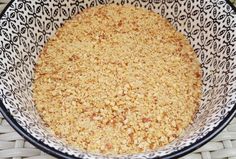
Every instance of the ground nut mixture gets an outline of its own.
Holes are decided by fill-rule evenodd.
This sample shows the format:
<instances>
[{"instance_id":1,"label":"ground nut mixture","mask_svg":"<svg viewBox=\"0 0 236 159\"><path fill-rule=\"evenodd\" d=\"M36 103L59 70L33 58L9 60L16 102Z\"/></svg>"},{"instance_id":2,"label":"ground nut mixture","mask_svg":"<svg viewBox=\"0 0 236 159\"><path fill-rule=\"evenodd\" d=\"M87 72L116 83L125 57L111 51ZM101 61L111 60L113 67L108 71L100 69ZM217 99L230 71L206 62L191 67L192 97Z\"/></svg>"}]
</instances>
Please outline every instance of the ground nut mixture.
<instances>
[{"instance_id":1,"label":"ground nut mixture","mask_svg":"<svg viewBox=\"0 0 236 159\"><path fill-rule=\"evenodd\" d=\"M102 7L97 7L87 10L68 21L61 27L53 38L49 40L42 52L39 62L36 68L36 74L34 88L34 98L40 115L47 125L58 137L62 138L68 143L81 149L96 153L111 154L137 153L155 149L167 144L180 135L191 122L195 112L198 108L200 95L201 78L200 67L194 52L185 37L174 29L167 21L160 16L152 12L128 6L107 5Z\"/></svg>"}]
</instances>

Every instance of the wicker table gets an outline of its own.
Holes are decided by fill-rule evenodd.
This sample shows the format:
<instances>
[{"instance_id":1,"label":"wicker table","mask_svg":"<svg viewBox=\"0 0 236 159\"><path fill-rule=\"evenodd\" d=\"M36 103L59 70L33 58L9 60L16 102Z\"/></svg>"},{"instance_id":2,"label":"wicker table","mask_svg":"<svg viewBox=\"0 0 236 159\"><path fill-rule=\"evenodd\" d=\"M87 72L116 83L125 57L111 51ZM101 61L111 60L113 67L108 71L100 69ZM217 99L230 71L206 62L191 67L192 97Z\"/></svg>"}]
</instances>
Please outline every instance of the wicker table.
<instances>
[{"instance_id":1,"label":"wicker table","mask_svg":"<svg viewBox=\"0 0 236 159\"><path fill-rule=\"evenodd\" d=\"M0 113L0 159L54 159L54 157L48 155L33 146L28 142L23 139L17 132L15 132L2 116ZM181 159L236 159L236 117L221 133L212 140L194 152L185 156ZM10 0L0 0L0 13L4 9L6 5ZM233 2L236 6L236 0L231 0L232 4Z\"/></svg>"}]
</instances>

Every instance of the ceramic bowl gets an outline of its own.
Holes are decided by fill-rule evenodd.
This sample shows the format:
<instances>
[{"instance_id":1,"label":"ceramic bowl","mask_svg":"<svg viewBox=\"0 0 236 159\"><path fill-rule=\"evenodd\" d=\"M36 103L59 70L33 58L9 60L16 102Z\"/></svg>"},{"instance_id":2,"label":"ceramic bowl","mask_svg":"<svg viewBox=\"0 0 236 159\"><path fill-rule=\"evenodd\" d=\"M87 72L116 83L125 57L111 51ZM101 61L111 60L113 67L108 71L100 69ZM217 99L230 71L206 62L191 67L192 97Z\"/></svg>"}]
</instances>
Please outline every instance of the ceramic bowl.
<instances>
[{"instance_id":1,"label":"ceramic bowl","mask_svg":"<svg viewBox=\"0 0 236 159\"><path fill-rule=\"evenodd\" d=\"M228 1L222 0L38 0L34 1L26 0L17 0L11 2L2 13L0 19L0 108L3 115L17 132L40 149L60 158L135 158L139 159L148 158L176 158L190 152L199 147L211 139L225 127L234 116L236 107L235 103L236 99L236 11L232 4ZM40 52L47 41L66 20L81 12L87 8L108 3L115 3L118 5L130 4L137 7L142 7L157 13L168 19L173 26L187 37L195 51L200 62L203 74L202 79L202 94L200 108L196 115L193 125L188 127L183 135L169 144L156 150L139 154L130 154L119 156L104 156L82 151L64 143L62 140L54 136L46 129L37 113L32 97L32 84L34 76L34 68L39 56Z\"/></svg>"}]
</instances>

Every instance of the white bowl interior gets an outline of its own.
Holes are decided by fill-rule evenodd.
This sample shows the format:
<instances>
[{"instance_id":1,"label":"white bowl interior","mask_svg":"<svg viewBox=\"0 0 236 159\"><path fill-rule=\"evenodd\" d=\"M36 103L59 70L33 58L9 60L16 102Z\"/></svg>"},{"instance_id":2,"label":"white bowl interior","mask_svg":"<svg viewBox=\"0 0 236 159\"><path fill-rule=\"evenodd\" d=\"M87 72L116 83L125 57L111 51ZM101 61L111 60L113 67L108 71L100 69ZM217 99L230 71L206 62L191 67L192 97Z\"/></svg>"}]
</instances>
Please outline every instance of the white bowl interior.
<instances>
[{"instance_id":1,"label":"white bowl interior","mask_svg":"<svg viewBox=\"0 0 236 159\"><path fill-rule=\"evenodd\" d=\"M146 1L138 0L115 0L111 1L101 0L88 0L80 1L76 0L68 1L45 1L38 2L34 1L24 2L18 0L13 2L4 14L0 22L0 72L1 76L0 81L1 99L4 105L17 122L29 133L36 139L41 141L47 145L61 151L75 156L96 157L96 155L84 152L65 144L59 139L55 137L45 128L36 112L32 96L32 85L34 74L34 68L38 58L39 54L48 38L54 34L59 26L60 26L68 19L81 12L86 8L108 3L128 4L148 9L160 14L165 17L181 32L187 36L196 53L201 64L203 74L202 83L203 81L201 104L193 125L189 127L183 135L170 144L155 151L142 154L131 155L138 158L161 156L169 154L182 149L194 143L202 138L212 131L231 111L235 105L236 91L236 15L228 4L223 0L201 1L179 0L181 1L167 0Z\"/></svg>"}]
</instances>

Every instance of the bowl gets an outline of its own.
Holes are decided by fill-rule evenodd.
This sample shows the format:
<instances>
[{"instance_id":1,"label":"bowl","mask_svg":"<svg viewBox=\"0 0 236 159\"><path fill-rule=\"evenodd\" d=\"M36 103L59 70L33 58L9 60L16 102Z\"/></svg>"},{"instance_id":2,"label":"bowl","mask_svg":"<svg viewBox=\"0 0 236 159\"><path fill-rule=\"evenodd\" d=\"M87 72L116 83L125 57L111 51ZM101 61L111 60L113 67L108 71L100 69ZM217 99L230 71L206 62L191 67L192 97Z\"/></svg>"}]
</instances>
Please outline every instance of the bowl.
<instances>
[{"instance_id":1,"label":"bowl","mask_svg":"<svg viewBox=\"0 0 236 159\"><path fill-rule=\"evenodd\" d=\"M140 159L145 158L176 158L184 155L196 149L208 141L221 131L230 121L234 117L236 108L236 19L236 10L229 1L221 0L204 1L202 0L103 0L59 0L49 1L41 0L35 1L17 0L11 2L2 13L0 17L0 105L0 109L3 115L11 125L20 134L26 139L40 149L50 154L60 158L136 158ZM34 77L34 69L38 59L40 52L47 41L66 20L81 12L87 8L109 3L114 3L118 5L130 4L136 7L142 7L157 13L168 19L173 26L187 37L195 51L201 64L202 74L202 94L200 106L193 123L186 130L181 136L169 144L156 150L138 154L131 154L115 156L104 156L83 151L66 144L60 139L52 135L43 124L36 110L32 96L32 84Z\"/></svg>"}]
</instances>

